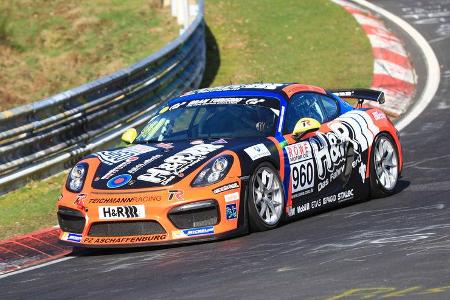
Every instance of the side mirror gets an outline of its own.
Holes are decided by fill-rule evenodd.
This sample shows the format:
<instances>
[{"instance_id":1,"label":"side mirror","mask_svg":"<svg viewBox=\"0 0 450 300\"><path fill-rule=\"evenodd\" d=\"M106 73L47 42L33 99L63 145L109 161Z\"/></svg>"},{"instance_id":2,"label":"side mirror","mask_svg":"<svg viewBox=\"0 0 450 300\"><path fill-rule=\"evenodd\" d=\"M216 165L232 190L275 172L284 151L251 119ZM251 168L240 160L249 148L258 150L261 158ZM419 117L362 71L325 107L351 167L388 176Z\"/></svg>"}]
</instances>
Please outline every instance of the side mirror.
<instances>
[{"instance_id":1,"label":"side mirror","mask_svg":"<svg viewBox=\"0 0 450 300\"><path fill-rule=\"evenodd\" d=\"M133 142L136 138L138 134L137 135L137 130L134 128L129 128L122 134L121 139L124 142L128 144L132 144Z\"/></svg>"},{"instance_id":2,"label":"side mirror","mask_svg":"<svg viewBox=\"0 0 450 300\"><path fill-rule=\"evenodd\" d=\"M292 134L295 139L299 139L307 133L313 132L318 130L321 126L320 122L312 118L301 118L296 124L292 133Z\"/></svg>"}]
</instances>

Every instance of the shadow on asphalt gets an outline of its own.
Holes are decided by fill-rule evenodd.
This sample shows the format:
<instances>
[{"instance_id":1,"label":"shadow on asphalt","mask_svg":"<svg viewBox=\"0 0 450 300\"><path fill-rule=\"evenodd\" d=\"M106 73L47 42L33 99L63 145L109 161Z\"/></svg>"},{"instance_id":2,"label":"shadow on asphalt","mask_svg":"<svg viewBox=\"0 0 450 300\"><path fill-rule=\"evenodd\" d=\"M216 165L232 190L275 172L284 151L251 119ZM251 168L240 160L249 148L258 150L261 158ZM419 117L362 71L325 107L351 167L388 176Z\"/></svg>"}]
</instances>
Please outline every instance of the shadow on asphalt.
<instances>
[{"instance_id":1,"label":"shadow on asphalt","mask_svg":"<svg viewBox=\"0 0 450 300\"><path fill-rule=\"evenodd\" d=\"M394 193L395 194L399 193L404 190L410 186L411 182L406 180L400 179L399 179L395 188Z\"/></svg>"}]
</instances>

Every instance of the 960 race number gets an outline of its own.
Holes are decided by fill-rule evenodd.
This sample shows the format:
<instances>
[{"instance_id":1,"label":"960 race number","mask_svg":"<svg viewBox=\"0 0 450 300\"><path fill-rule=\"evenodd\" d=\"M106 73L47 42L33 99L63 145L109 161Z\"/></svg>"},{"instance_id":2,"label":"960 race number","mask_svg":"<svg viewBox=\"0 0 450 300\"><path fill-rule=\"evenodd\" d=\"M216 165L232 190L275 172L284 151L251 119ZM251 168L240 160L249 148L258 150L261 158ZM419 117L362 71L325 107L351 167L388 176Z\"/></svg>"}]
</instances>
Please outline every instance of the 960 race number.
<instances>
[{"instance_id":1,"label":"960 race number","mask_svg":"<svg viewBox=\"0 0 450 300\"><path fill-rule=\"evenodd\" d=\"M314 183L314 168L312 160L307 160L291 165L292 187L292 193L295 193L299 191L313 187Z\"/></svg>"}]
</instances>

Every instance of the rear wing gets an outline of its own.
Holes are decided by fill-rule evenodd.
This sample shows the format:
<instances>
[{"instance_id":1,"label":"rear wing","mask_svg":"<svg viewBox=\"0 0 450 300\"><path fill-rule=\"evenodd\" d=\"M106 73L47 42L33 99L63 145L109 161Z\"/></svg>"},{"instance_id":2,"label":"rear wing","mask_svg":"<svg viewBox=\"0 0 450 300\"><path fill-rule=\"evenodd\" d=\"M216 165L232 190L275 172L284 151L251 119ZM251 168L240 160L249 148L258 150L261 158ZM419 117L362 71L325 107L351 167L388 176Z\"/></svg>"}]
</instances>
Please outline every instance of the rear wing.
<instances>
[{"instance_id":1,"label":"rear wing","mask_svg":"<svg viewBox=\"0 0 450 300\"><path fill-rule=\"evenodd\" d=\"M375 101L379 103L379 104L383 104L385 101L385 97L384 92L370 89L364 89L360 88L362 89L350 89L332 90L328 91L335 95L345 99L354 99L358 100L358 105L362 105L365 100Z\"/></svg>"}]
</instances>

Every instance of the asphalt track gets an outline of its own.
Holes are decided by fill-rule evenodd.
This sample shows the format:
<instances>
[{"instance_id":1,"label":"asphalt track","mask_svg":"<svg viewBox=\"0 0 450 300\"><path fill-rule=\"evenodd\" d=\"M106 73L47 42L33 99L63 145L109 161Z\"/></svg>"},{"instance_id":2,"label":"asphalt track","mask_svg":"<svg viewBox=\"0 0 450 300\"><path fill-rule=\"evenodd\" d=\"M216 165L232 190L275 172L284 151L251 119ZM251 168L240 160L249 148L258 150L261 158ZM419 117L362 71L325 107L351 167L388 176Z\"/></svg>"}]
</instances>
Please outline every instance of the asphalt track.
<instances>
[{"instance_id":1,"label":"asphalt track","mask_svg":"<svg viewBox=\"0 0 450 300\"><path fill-rule=\"evenodd\" d=\"M408 21L427 39L435 52L441 65L441 79L438 93L424 112L401 132L406 164L397 195L386 198L374 200L291 223L272 231L253 234L225 241L187 246L136 250L105 251L90 255L84 255L55 264L0 279L0 299L59 299L82 298L109 299L200 299L218 298L275 299L362 299L400 298L407 299L450 299L450 182L450 99L448 95L450 84L450 1L438 0L410 1L412 0L381 1L375 3ZM420 57L416 56L419 81L421 76ZM409 48L413 55L416 50Z\"/></svg>"}]
</instances>

